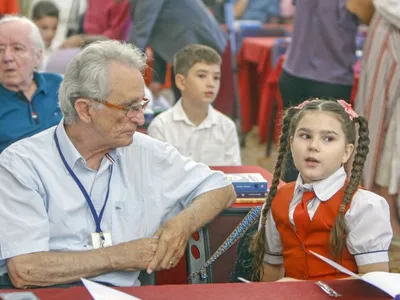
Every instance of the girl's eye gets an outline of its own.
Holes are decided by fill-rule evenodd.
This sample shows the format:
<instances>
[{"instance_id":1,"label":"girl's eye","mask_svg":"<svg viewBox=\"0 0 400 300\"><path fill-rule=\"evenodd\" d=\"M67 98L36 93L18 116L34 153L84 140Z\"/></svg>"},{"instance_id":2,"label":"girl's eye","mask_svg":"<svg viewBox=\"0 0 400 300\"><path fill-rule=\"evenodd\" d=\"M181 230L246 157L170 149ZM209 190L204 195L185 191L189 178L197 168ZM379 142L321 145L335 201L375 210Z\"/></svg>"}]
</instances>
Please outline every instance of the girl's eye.
<instances>
[{"instance_id":1,"label":"girl's eye","mask_svg":"<svg viewBox=\"0 0 400 300\"><path fill-rule=\"evenodd\" d=\"M334 140L334 138L330 136L326 136L328 137L324 137L323 140L326 142L330 142Z\"/></svg>"},{"instance_id":2,"label":"girl's eye","mask_svg":"<svg viewBox=\"0 0 400 300\"><path fill-rule=\"evenodd\" d=\"M198 77L201 78L205 78L205 75L203 74L199 74Z\"/></svg>"},{"instance_id":3,"label":"girl's eye","mask_svg":"<svg viewBox=\"0 0 400 300\"><path fill-rule=\"evenodd\" d=\"M306 134L300 134L300 137L304 139L306 139L310 138L310 135Z\"/></svg>"},{"instance_id":4,"label":"girl's eye","mask_svg":"<svg viewBox=\"0 0 400 300\"><path fill-rule=\"evenodd\" d=\"M217 76L213 78L215 79L213 80L219 81L221 79L219 78L221 77Z\"/></svg>"}]
</instances>

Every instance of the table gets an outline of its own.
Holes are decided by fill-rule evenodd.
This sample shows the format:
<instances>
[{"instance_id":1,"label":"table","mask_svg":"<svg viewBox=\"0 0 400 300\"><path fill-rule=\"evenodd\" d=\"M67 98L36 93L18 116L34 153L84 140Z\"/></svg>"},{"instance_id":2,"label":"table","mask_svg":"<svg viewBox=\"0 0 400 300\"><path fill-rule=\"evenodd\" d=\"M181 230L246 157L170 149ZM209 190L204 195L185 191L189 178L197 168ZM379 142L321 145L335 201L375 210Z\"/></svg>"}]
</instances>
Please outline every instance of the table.
<instances>
[{"instance_id":1,"label":"table","mask_svg":"<svg viewBox=\"0 0 400 300\"><path fill-rule=\"evenodd\" d=\"M265 92L265 88L267 84L268 77L272 69L272 49L277 43L278 38L274 37L249 37L243 39L242 46L238 55L239 81L239 90L241 107L242 125L242 131L246 133L257 123L258 109Z\"/></svg>"},{"instance_id":2,"label":"table","mask_svg":"<svg viewBox=\"0 0 400 300\"><path fill-rule=\"evenodd\" d=\"M164 300L169 299L184 300L188 299L193 300L215 299L226 300L247 299L258 300L273 300L277 299L304 300L327 300L332 298L326 294L316 285L310 281L300 281L298 282L286 282L252 283L248 284L242 283L229 284L183 285L149 286L143 287L119 288L117 289L145 300ZM340 299L345 300L357 300L372 299L377 300L392 299L388 295L366 283L358 280L337 280L335 281L326 281L330 286L343 295ZM41 300L53 299L54 300L75 299L86 300L93 299L84 287L73 287L61 291L57 288L52 295L51 289L45 290L33 290L33 292L39 296Z\"/></svg>"}]
</instances>

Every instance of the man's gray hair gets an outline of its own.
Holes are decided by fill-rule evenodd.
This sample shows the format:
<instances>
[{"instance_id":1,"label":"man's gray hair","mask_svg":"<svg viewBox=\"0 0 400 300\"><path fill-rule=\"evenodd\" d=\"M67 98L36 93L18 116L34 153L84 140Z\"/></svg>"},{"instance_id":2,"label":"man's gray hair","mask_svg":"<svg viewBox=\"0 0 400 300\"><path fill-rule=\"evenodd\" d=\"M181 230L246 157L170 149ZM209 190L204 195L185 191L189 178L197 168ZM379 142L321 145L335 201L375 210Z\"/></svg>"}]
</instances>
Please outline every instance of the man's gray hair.
<instances>
[{"instance_id":1,"label":"man's gray hair","mask_svg":"<svg viewBox=\"0 0 400 300\"><path fill-rule=\"evenodd\" d=\"M30 37L32 42L34 46L35 52L38 53L40 49L42 53L43 52L45 48L44 42L41 35L39 30L35 23L28 18L23 16L17 16L7 15L0 19L0 25L11 22L17 22L21 23L26 24L31 28L31 35Z\"/></svg>"},{"instance_id":2,"label":"man's gray hair","mask_svg":"<svg viewBox=\"0 0 400 300\"><path fill-rule=\"evenodd\" d=\"M95 99L99 101L104 101L109 97L111 90L109 73L111 63L116 62L128 67L136 69L143 72L146 67L146 58L143 52L133 45L111 40L94 42L85 48L72 59L67 68L59 90L59 97L60 107L63 114L65 123L70 124L75 123L78 119L78 115L75 108L75 103L77 99L82 98Z\"/></svg>"}]
</instances>

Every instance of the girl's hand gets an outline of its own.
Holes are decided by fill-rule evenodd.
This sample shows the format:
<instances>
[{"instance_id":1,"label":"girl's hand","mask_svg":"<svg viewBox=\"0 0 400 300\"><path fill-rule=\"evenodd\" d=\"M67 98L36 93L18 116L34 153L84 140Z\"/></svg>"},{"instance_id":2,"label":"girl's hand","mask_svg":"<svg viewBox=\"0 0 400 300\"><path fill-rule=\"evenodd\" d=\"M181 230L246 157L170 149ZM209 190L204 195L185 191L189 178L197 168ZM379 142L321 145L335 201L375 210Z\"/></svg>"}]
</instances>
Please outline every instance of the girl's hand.
<instances>
[{"instance_id":1,"label":"girl's hand","mask_svg":"<svg viewBox=\"0 0 400 300\"><path fill-rule=\"evenodd\" d=\"M284 277L280 279L275 282L290 282L299 281L303 281L301 280L296 279L294 278L288 277Z\"/></svg>"}]
</instances>

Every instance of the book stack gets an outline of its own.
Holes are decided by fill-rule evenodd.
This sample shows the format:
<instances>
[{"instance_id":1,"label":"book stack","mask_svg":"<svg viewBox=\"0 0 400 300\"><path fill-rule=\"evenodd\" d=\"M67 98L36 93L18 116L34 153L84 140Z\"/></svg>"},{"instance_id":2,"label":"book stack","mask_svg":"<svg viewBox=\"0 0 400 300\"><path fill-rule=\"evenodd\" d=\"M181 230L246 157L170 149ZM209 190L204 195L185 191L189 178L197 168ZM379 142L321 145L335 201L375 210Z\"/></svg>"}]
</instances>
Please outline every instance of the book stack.
<instances>
[{"instance_id":1,"label":"book stack","mask_svg":"<svg viewBox=\"0 0 400 300\"><path fill-rule=\"evenodd\" d=\"M231 181L236 193L237 198L236 203L264 203L267 195L268 189L268 183L266 179L259 173L236 173L234 174L226 174L227 178Z\"/></svg>"}]
</instances>

